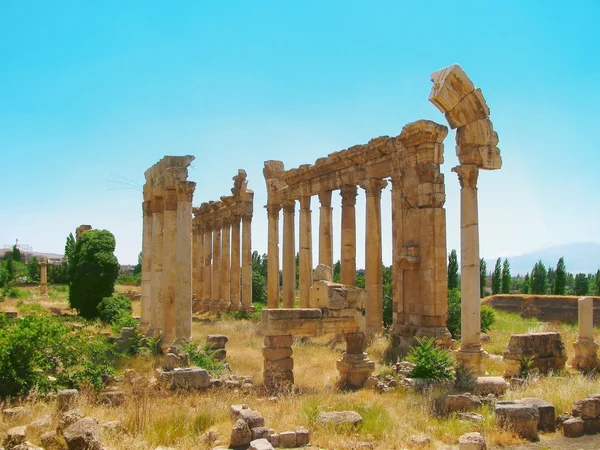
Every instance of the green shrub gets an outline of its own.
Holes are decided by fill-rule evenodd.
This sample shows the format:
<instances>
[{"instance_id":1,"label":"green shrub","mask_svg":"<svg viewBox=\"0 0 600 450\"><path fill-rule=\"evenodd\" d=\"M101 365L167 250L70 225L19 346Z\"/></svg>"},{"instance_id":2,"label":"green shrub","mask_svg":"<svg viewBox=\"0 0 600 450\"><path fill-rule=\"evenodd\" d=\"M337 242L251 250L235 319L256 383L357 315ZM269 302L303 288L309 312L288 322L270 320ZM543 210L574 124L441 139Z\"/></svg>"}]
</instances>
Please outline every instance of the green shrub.
<instances>
[{"instance_id":1,"label":"green shrub","mask_svg":"<svg viewBox=\"0 0 600 450\"><path fill-rule=\"evenodd\" d=\"M492 326L495 322L495 313L493 309L487 305L483 305L481 308L481 331L486 332L490 330Z\"/></svg>"},{"instance_id":2,"label":"green shrub","mask_svg":"<svg viewBox=\"0 0 600 450\"><path fill-rule=\"evenodd\" d=\"M268 296L267 295L267 282L265 277L260 273L256 271L252 271L252 302L256 307L256 304L266 304Z\"/></svg>"},{"instance_id":3,"label":"green shrub","mask_svg":"<svg viewBox=\"0 0 600 450\"><path fill-rule=\"evenodd\" d=\"M421 339L417 338L417 345L411 348L407 356L407 360L415 364L411 374L412 378L439 380L446 380L452 378L451 368L454 362L449 350L436 347L435 342L433 338L425 338Z\"/></svg>"},{"instance_id":4,"label":"green shrub","mask_svg":"<svg viewBox=\"0 0 600 450\"><path fill-rule=\"evenodd\" d=\"M113 347L106 339L80 327L68 326L56 318L40 315L28 315L19 320L9 321L5 320L0 323L0 398L26 395L33 387L44 393L57 388L74 388L85 382L99 389L103 384L102 375L114 373L113 360L114 356ZM57 381L49 381L48 376L54 377Z\"/></svg>"},{"instance_id":5,"label":"green shrub","mask_svg":"<svg viewBox=\"0 0 600 450\"><path fill-rule=\"evenodd\" d=\"M132 309L130 300L125 296L118 294L113 294L112 296L103 298L97 307L98 316L104 323L112 324L120 320L123 316L127 317L127 316L131 317Z\"/></svg>"},{"instance_id":6,"label":"green shrub","mask_svg":"<svg viewBox=\"0 0 600 450\"><path fill-rule=\"evenodd\" d=\"M97 307L103 298L113 295L115 281L118 275L120 267L114 253L116 244L114 236L108 230L91 230L81 235L76 242L72 257L69 261L69 277L70 281L69 300L71 307L77 309L80 315L85 318L93 318L98 317Z\"/></svg>"},{"instance_id":7,"label":"green shrub","mask_svg":"<svg viewBox=\"0 0 600 450\"><path fill-rule=\"evenodd\" d=\"M460 339L461 325L461 297L460 290L455 288L456 289L448 289L448 313L446 326L454 339Z\"/></svg>"},{"instance_id":8,"label":"green shrub","mask_svg":"<svg viewBox=\"0 0 600 450\"><path fill-rule=\"evenodd\" d=\"M189 354L189 359L191 364L202 368L213 374L218 374L224 372L226 369L224 362L216 359L217 351L211 351L206 346L202 346L192 341L188 343L188 345L182 349L182 351Z\"/></svg>"}]
</instances>

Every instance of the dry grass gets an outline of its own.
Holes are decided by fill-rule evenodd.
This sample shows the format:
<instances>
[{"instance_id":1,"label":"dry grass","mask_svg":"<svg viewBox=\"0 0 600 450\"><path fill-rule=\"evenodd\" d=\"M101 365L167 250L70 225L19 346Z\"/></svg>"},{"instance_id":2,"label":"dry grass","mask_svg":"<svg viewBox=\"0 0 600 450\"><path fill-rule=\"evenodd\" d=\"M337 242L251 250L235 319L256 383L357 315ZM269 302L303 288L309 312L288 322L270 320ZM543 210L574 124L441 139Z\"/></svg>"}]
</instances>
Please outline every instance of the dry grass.
<instances>
[{"instance_id":1,"label":"dry grass","mask_svg":"<svg viewBox=\"0 0 600 450\"><path fill-rule=\"evenodd\" d=\"M335 336L329 335L309 339L297 339L294 344L295 393L271 401L258 390L247 393L222 389L189 393L177 393L149 388L141 380L121 384L128 393L126 404L117 408L97 405L94 401L94 392L83 391L79 406L85 414L95 417L101 422L120 420L126 429L125 433L105 434L104 439L106 449L152 449L159 445L180 449L210 449L220 444L227 446L232 425L228 410L231 404L246 403L263 414L267 426L279 431L292 430L299 425L310 429L313 448L350 449L353 442L373 441L375 450L411 448L410 437L416 435L429 435L433 441L430 448L456 444L460 434L471 431L481 431L492 446L507 446L520 441L507 432L496 429L493 411L483 407L480 412L486 420L480 424L473 424L453 417L442 419L432 416L431 403L436 396L443 394L441 390L417 393L401 390L381 395L374 391L340 392L336 386L338 375L334 365L344 348L342 340ZM262 382L261 325L247 321L217 320L208 314L194 317L193 332L195 339L204 341L206 335L216 333L228 335L227 359L235 374L252 376L257 386ZM554 403L558 414L569 410L573 401L598 391L598 382L575 374L564 373L560 377L545 377L507 394L507 398L539 397ZM576 336L576 327L536 321L497 311L497 324L490 332L491 342L485 346L488 352L499 355L505 348L511 334L532 331L561 331L569 353ZM315 420L320 411L356 410L364 417L364 425L358 430L336 430L319 425ZM24 402L33 410L25 421L8 422L0 421L0 433L17 424L28 423L45 415L52 415L54 427L57 420L54 401L44 402L32 396ZM160 361L152 357L137 357L122 362L120 369L132 368L149 379ZM386 371L390 368L380 363L388 343L382 336L374 338L366 352L377 362L377 371ZM491 361L488 367L491 374L502 374L501 362ZM213 430L220 436L217 442L209 440L206 430ZM61 302L44 301L38 302L45 308ZM134 302L134 314L139 313L139 302ZM31 440L39 444L38 436L33 434Z\"/></svg>"}]
</instances>

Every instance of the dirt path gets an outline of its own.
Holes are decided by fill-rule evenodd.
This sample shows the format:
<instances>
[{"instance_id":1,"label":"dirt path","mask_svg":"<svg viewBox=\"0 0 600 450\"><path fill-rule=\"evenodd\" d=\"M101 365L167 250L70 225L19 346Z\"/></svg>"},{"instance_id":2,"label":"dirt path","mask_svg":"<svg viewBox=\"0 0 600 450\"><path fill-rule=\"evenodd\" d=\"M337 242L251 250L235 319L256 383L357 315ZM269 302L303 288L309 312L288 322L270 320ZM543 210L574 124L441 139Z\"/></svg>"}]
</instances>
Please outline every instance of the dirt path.
<instances>
[{"instance_id":1,"label":"dirt path","mask_svg":"<svg viewBox=\"0 0 600 450\"><path fill-rule=\"evenodd\" d=\"M515 446L501 447L493 447L491 448L509 450L600 450L600 435L585 436L580 438L566 438L557 432L552 435L548 436L541 435L541 439L539 442Z\"/></svg>"}]
</instances>

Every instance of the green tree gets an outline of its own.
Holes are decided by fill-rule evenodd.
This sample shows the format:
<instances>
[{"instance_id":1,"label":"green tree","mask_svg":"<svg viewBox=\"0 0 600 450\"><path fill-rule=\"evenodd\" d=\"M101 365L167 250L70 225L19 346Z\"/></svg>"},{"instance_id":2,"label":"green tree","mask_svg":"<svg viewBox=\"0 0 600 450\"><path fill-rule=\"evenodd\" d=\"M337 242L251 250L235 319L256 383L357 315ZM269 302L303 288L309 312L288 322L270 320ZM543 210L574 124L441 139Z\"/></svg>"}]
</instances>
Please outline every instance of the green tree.
<instances>
[{"instance_id":1,"label":"green tree","mask_svg":"<svg viewBox=\"0 0 600 450\"><path fill-rule=\"evenodd\" d=\"M555 276L556 278L556 273L555 269L549 266L547 268L547 274L548 286L551 292L553 292L552 291L554 284Z\"/></svg>"},{"instance_id":2,"label":"green tree","mask_svg":"<svg viewBox=\"0 0 600 450\"><path fill-rule=\"evenodd\" d=\"M524 294L529 294L530 292L530 278L529 273L527 273L524 278L523 283L521 289L521 293Z\"/></svg>"},{"instance_id":3,"label":"green tree","mask_svg":"<svg viewBox=\"0 0 600 450\"><path fill-rule=\"evenodd\" d=\"M485 296L486 291L485 291L487 275L487 265L483 257L480 260L480 298L484 298Z\"/></svg>"},{"instance_id":4,"label":"green tree","mask_svg":"<svg viewBox=\"0 0 600 450\"><path fill-rule=\"evenodd\" d=\"M119 273L120 267L114 252L116 244L113 234L106 230L92 230L81 235L77 241L72 255L69 270L70 287L69 294L69 300L71 307L77 309L80 315L86 318L93 318L98 316L97 306L103 298L111 296L114 290L114 285Z\"/></svg>"},{"instance_id":5,"label":"green tree","mask_svg":"<svg viewBox=\"0 0 600 450\"><path fill-rule=\"evenodd\" d=\"M594 292L593 292L595 296L600 296L600 270L598 270L595 275L594 280Z\"/></svg>"},{"instance_id":6,"label":"green tree","mask_svg":"<svg viewBox=\"0 0 600 450\"><path fill-rule=\"evenodd\" d=\"M588 294L589 287L587 275L583 273L578 273L575 277L573 290L575 295L580 296L584 296Z\"/></svg>"},{"instance_id":7,"label":"green tree","mask_svg":"<svg viewBox=\"0 0 600 450\"><path fill-rule=\"evenodd\" d=\"M498 258L496 262L494 271L492 275L492 295L495 295L501 293L502 283L502 265L501 258Z\"/></svg>"},{"instance_id":8,"label":"green tree","mask_svg":"<svg viewBox=\"0 0 600 450\"><path fill-rule=\"evenodd\" d=\"M547 271L545 266L540 259L534 266L531 275L531 285L530 289L532 294L546 295L548 290L547 281Z\"/></svg>"},{"instance_id":9,"label":"green tree","mask_svg":"<svg viewBox=\"0 0 600 450\"><path fill-rule=\"evenodd\" d=\"M15 244L12 249L12 252L11 257L13 261L18 262L22 262L22 255L20 250L17 246L16 244Z\"/></svg>"},{"instance_id":10,"label":"green tree","mask_svg":"<svg viewBox=\"0 0 600 450\"><path fill-rule=\"evenodd\" d=\"M558 261L556 268L553 282L552 287L552 295L566 295L566 284L567 276L565 264L563 256Z\"/></svg>"},{"instance_id":11,"label":"green tree","mask_svg":"<svg viewBox=\"0 0 600 450\"><path fill-rule=\"evenodd\" d=\"M133 271L133 276L137 276L137 275L141 274L142 268L142 252L140 252L138 256L138 263L134 266Z\"/></svg>"},{"instance_id":12,"label":"green tree","mask_svg":"<svg viewBox=\"0 0 600 450\"><path fill-rule=\"evenodd\" d=\"M67 262L67 272L70 276L71 269L71 265L73 260L73 256L75 251L76 242L74 236L70 232L66 239L65 247L64 252L64 256Z\"/></svg>"},{"instance_id":13,"label":"green tree","mask_svg":"<svg viewBox=\"0 0 600 450\"><path fill-rule=\"evenodd\" d=\"M510 265L507 259L505 259L502 268L502 273L501 277L502 281L502 293L506 294L510 294L512 283L512 279L510 271Z\"/></svg>"},{"instance_id":14,"label":"green tree","mask_svg":"<svg viewBox=\"0 0 600 450\"><path fill-rule=\"evenodd\" d=\"M267 285L266 278L260 272L254 271L252 273L252 304L267 304Z\"/></svg>"},{"instance_id":15,"label":"green tree","mask_svg":"<svg viewBox=\"0 0 600 450\"><path fill-rule=\"evenodd\" d=\"M448 289L454 289L459 288L459 270L457 257L457 253L455 249L452 249L449 255L448 260L448 269L447 267L448 275Z\"/></svg>"},{"instance_id":16,"label":"green tree","mask_svg":"<svg viewBox=\"0 0 600 450\"><path fill-rule=\"evenodd\" d=\"M40 280L40 266L39 261L35 256L31 258L31 259L27 265L28 276L29 280L34 282Z\"/></svg>"},{"instance_id":17,"label":"green tree","mask_svg":"<svg viewBox=\"0 0 600 450\"><path fill-rule=\"evenodd\" d=\"M333 276L333 282L338 283L340 283L341 279L341 262L339 259L338 261L334 263L332 278Z\"/></svg>"},{"instance_id":18,"label":"green tree","mask_svg":"<svg viewBox=\"0 0 600 450\"><path fill-rule=\"evenodd\" d=\"M383 319L384 327L389 328L393 323L393 309L392 272L392 267L385 267L383 264L382 269L383 299Z\"/></svg>"}]
</instances>

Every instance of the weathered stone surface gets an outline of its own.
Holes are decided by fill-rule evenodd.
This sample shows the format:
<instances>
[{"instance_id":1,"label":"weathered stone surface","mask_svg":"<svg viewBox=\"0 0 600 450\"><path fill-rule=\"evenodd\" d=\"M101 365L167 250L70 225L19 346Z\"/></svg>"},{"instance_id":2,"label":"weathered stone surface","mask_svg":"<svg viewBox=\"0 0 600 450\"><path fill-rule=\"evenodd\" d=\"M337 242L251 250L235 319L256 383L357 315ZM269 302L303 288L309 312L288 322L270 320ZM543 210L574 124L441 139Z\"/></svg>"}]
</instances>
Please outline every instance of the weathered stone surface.
<instances>
[{"instance_id":1,"label":"weathered stone surface","mask_svg":"<svg viewBox=\"0 0 600 450\"><path fill-rule=\"evenodd\" d=\"M176 368L185 368L190 366L189 359L189 353L182 353L178 354L172 353L166 353L163 359L163 368L168 371L172 370Z\"/></svg>"},{"instance_id":2,"label":"weathered stone surface","mask_svg":"<svg viewBox=\"0 0 600 450\"><path fill-rule=\"evenodd\" d=\"M474 85L462 68L458 64L454 64L445 68L432 73L430 78L433 83L429 97L429 101L433 103L443 114L451 110L467 95L475 89Z\"/></svg>"},{"instance_id":3,"label":"weathered stone surface","mask_svg":"<svg viewBox=\"0 0 600 450\"><path fill-rule=\"evenodd\" d=\"M69 426L63 433L64 438L67 445L68 450L101 450L101 433L100 428L96 419L89 417L84 417L84 418Z\"/></svg>"},{"instance_id":4,"label":"weathered stone surface","mask_svg":"<svg viewBox=\"0 0 600 450\"><path fill-rule=\"evenodd\" d=\"M57 393L57 407L58 411L62 412L70 410L74 407L77 400L78 395L78 391L75 389L69 389L65 390L59 390Z\"/></svg>"},{"instance_id":5,"label":"weathered stone surface","mask_svg":"<svg viewBox=\"0 0 600 450\"><path fill-rule=\"evenodd\" d=\"M512 335L507 348L503 354L503 360L505 367L505 376L515 377L519 375L521 363L522 359L528 359L532 360L531 369L537 369L540 373L545 374L550 372L564 369L567 358L564 344L559 333L551 332L536 333Z\"/></svg>"},{"instance_id":6,"label":"weathered stone surface","mask_svg":"<svg viewBox=\"0 0 600 450\"><path fill-rule=\"evenodd\" d=\"M111 421L105 422L100 424L101 428L105 431L113 434L125 432L125 427L121 421L119 420L113 420L115 421Z\"/></svg>"},{"instance_id":7,"label":"weathered stone surface","mask_svg":"<svg viewBox=\"0 0 600 450\"><path fill-rule=\"evenodd\" d=\"M497 396L505 394L508 386L507 382L505 381L503 377L478 377L473 388L474 394L482 396L492 394Z\"/></svg>"},{"instance_id":8,"label":"weathered stone surface","mask_svg":"<svg viewBox=\"0 0 600 450\"><path fill-rule=\"evenodd\" d=\"M40 438L41 443L45 450L61 450L65 447L64 443L61 439L56 432L47 432L42 434Z\"/></svg>"},{"instance_id":9,"label":"weathered stone surface","mask_svg":"<svg viewBox=\"0 0 600 450\"><path fill-rule=\"evenodd\" d=\"M264 418L259 412L249 409L243 409L239 411L239 419L244 420L248 425L251 430L260 427L264 427L264 422L265 424Z\"/></svg>"},{"instance_id":10,"label":"weathered stone surface","mask_svg":"<svg viewBox=\"0 0 600 450\"><path fill-rule=\"evenodd\" d=\"M327 281L331 282L332 280L332 268L323 264L318 264L315 270L314 271L313 278L313 282L320 281Z\"/></svg>"},{"instance_id":11,"label":"weathered stone surface","mask_svg":"<svg viewBox=\"0 0 600 450\"><path fill-rule=\"evenodd\" d=\"M210 376L206 370L198 367L192 367L188 368L177 368L172 371L164 371L159 373L159 381L172 389L201 389L210 387Z\"/></svg>"},{"instance_id":12,"label":"weathered stone surface","mask_svg":"<svg viewBox=\"0 0 600 450\"><path fill-rule=\"evenodd\" d=\"M260 427L256 427L251 429L252 436L252 440L263 439L269 440L271 435L269 428L268 428L264 426Z\"/></svg>"},{"instance_id":13,"label":"weathered stone surface","mask_svg":"<svg viewBox=\"0 0 600 450\"><path fill-rule=\"evenodd\" d=\"M289 371L293 370L294 365L293 358L287 358L279 360L264 360L264 371Z\"/></svg>"},{"instance_id":14,"label":"weathered stone surface","mask_svg":"<svg viewBox=\"0 0 600 450\"><path fill-rule=\"evenodd\" d=\"M253 440L250 443L250 445L249 450L273 450L274 448L270 442L266 439L262 438L259 439Z\"/></svg>"},{"instance_id":15,"label":"weathered stone surface","mask_svg":"<svg viewBox=\"0 0 600 450\"><path fill-rule=\"evenodd\" d=\"M37 446L28 441L23 442L23 443L11 448L10 450L46 450L39 447Z\"/></svg>"},{"instance_id":16,"label":"weathered stone surface","mask_svg":"<svg viewBox=\"0 0 600 450\"><path fill-rule=\"evenodd\" d=\"M230 416L232 420L237 421L240 417L241 410L245 409L249 409L248 405L246 404L235 404L230 406Z\"/></svg>"},{"instance_id":17,"label":"weathered stone surface","mask_svg":"<svg viewBox=\"0 0 600 450\"><path fill-rule=\"evenodd\" d=\"M7 433L7 437L5 438L4 445L10 449L26 441L27 435L27 426L19 426L8 429Z\"/></svg>"},{"instance_id":18,"label":"weathered stone surface","mask_svg":"<svg viewBox=\"0 0 600 450\"><path fill-rule=\"evenodd\" d=\"M562 424L562 430L563 436L573 438L580 437L584 435L584 423L582 419L578 418L574 418L566 420Z\"/></svg>"},{"instance_id":19,"label":"weathered stone surface","mask_svg":"<svg viewBox=\"0 0 600 450\"><path fill-rule=\"evenodd\" d=\"M284 348L291 347L293 343L293 337L290 335L282 335L278 336L264 336L263 341L264 347L271 348Z\"/></svg>"},{"instance_id":20,"label":"weathered stone surface","mask_svg":"<svg viewBox=\"0 0 600 450\"><path fill-rule=\"evenodd\" d=\"M61 433L65 430L71 425L79 421L84 417L82 412L78 409L73 409L62 414L60 418L59 417L59 422L57 426L57 433Z\"/></svg>"},{"instance_id":21,"label":"weathered stone surface","mask_svg":"<svg viewBox=\"0 0 600 450\"><path fill-rule=\"evenodd\" d=\"M472 433L467 433L459 437L459 450L487 450L486 442L481 433L477 432L470 432Z\"/></svg>"},{"instance_id":22,"label":"weathered stone surface","mask_svg":"<svg viewBox=\"0 0 600 450\"><path fill-rule=\"evenodd\" d=\"M227 336L218 334L211 334L213 335L208 335L206 339L207 343L208 346L212 349L221 349L225 348L226 344L229 340Z\"/></svg>"},{"instance_id":23,"label":"weathered stone surface","mask_svg":"<svg viewBox=\"0 0 600 450\"><path fill-rule=\"evenodd\" d=\"M125 401L125 392L118 390L113 390L109 391L104 391L99 393L97 397L97 403L112 406L121 406Z\"/></svg>"},{"instance_id":24,"label":"weathered stone surface","mask_svg":"<svg viewBox=\"0 0 600 450\"><path fill-rule=\"evenodd\" d=\"M538 427L540 431L554 432L556 427L556 414L554 405L548 402L538 398L523 398L519 403L529 406L533 406L537 408L540 415L540 419Z\"/></svg>"},{"instance_id":25,"label":"weathered stone surface","mask_svg":"<svg viewBox=\"0 0 600 450\"><path fill-rule=\"evenodd\" d=\"M580 401L581 409L580 407L581 415L582 419L593 419L600 418L600 398L596 398L590 397Z\"/></svg>"},{"instance_id":26,"label":"weathered stone surface","mask_svg":"<svg viewBox=\"0 0 600 450\"><path fill-rule=\"evenodd\" d=\"M447 395L437 398L434 403L434 411L439 415L447 415L456 412L462 412L473 411L482 406L481 400L476 396L468 394L462 394L458 395Z\"/></svg>"},{"instance_id":27,"label":"weathered stone surface","mask_svg":"<svg viewBox=\"0 0 600 450\"><path fill-rule=\"evenodd\" d=\"M585 434L592 435L600 433L600 419L589 419L583 418L584 428L584 430Z\"/></svg>"},{"instance_id":28,"label":"weathered stone surface","mask_svg":"<svg viewBox=\"0 0 600 450\"><path fill-rule=\"evenodd\" d=\"M296 435L297 434L293 431L288 431L284 432L280 432L279 435L279 446L283 448L292 448L297 446Z\"/></svg>"},{"instance_id":29,"label":"weathered stone surface","mask_svg":"<svg viewBox=\"0 0 600 450\"><path fill-rule=\"evenodd\" d=\"M299 447L305 446L309 444L310 440L310 434L309 430L303 427L300 427L295 430L296 436L296 445Z\"/></svg>"},{"instance_id":30,"label":"weathered stone surface","mask_svg":"<svg viewBox=\"0 0 600 450\"><path fill-rule=\"evenodd\" d=\"M233 427L231 434L230 441L230 448L248 448L249 445L252 439L251 431L246 422L242 419L238 419Z\"/></svg>"},{"instance_id":31,"label":"weathered stone surface","mask_svg":"<svg viewBox=\"0 0 600 450\"><path fill-rule=\"evenodd\" d=\"M412 436L410 439L412 446L418 448L429 446L430 442L431 444L431 439L427 436Z\"/></svg>"},{"instance_id":32,"label":"weathered stone surface","mask_svg":"<svg viewBox=\"0 0 600 450\"><path fill-rule=\"evenodd\" d=\"M29 409L21 406L20 407L8 408L3 410L3 416L4 418L9 420L24 416L30 413Z\"/></svg>"},{"instance_id":33,"label":"weathered stone surface","mask_svg":"<svg viewBox=\"0 0 600 450\"><path fill-rule=\"evenodd\" d=\"M332 411L334 412L323 412L318 415L317 420L321 424L327 425L331 424L335 426L352 426L356 427L364 421L358 412L352 411L346 411L338 412Z\"/></svg>"},{"instance_id":34,"label":"weathered stone surface","mask_svg":"<svg viewBox=\"0 0 600 450\"><path fill-rule=\"evenodd\" d=\"M273 447L276 448L280 446L279 436L280 435L276 433L272 433L271 436L271 441L270 441Z\"/></svg>"},{"instance_id":35,"label":"weathered stone surface","mask_svg":"<svg viewBox=\"0 0 600 450\"><path fill-rule=\"evenodd\" d=\"M538 432L538 428L540 417L537 407L524 405L517 403L506 403L498 402L495 409L497 424L502 428L507 428L512 430L520 436L531 441L536 441L539 439Z\"/></svg>"},{"instance_id":36,"label":"weathered stone surface","mask_svg":"<svg viewBox=\"0 0 600 450\"><path fill-rule=\"evenodd\" d=\"M35 430L40 430L51 427L52 417L49 415L45 415L33 422L28 425L28 428Z\"/></svg>"},{"instance_id":37,"label":"weathered stone surface","mask_svg":"<svg viewBox=\"0 0 600 450\"><path fill-rule=\"evenodd\" d=\"M262 347L262 353L265 360L275 361L289 358L293 355L293 351L291 347L275 348Z\"/></svg>"},{"instance_id":38,"label":"weathered stone surface","mask_svg":"<svg viewBox=\"0 0 600 450\"><path fill-rule=\"evenodd\" d=\"M480 414L472 412L460 412L456 414L459 419L475 423L479 423L484 422L485 418Z\"/></svg>"},{"instance_id":39,"label":"weathered stone surface","mask_svg":"<svg viewBox=\"0 0 600 450\"><path fill-rule=\"evenodd\" d=\"M480 89L476 88L475 90L468 94L451 110L445 114L446 119L452 129L462 127L470 123L489 117L490 111Z\"/></svg>"}]
</instances>

